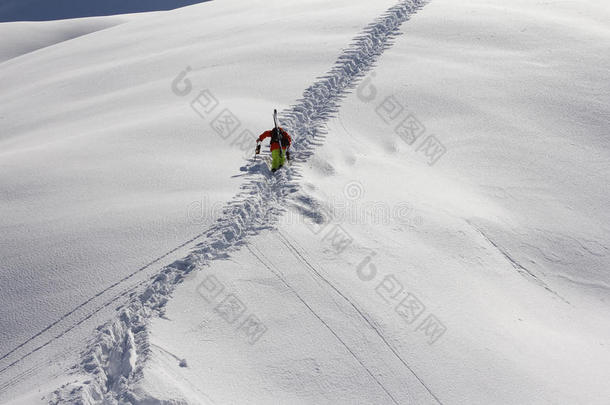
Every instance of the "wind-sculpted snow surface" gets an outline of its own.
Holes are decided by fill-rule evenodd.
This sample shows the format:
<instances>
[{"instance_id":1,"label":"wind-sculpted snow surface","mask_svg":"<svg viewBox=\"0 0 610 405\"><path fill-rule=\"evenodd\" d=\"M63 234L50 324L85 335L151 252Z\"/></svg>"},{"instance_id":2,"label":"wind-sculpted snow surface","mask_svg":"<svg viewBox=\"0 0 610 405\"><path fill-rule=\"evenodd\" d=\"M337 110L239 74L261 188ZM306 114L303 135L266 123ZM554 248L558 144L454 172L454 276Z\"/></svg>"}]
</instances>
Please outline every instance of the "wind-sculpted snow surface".
<instances>
[{"instance_id":1,"label":"wind-sculpted snow surface","mask_svg":"<svg viewBox=\"0 0 610 405\"><path fill-rule=\"evenodd\" d=\"M399 33L399 27L426 2L409 0L400 2L368 26L339 57L333 68L305 91L302 100L280 115L282 124L294 137L293 164L270 177L263 164L252 158L242 169L245 180L240 191L226 206L216 223L200 237L204 240L199 242L188 256L167 266L156 275L142 293L133 294L128 304L121 308L115 319L98 328L95 339L83 355L80 367L91 379L63 387L55 392L51 404L80 402L85 403L138 403L148 398L138 398L131 388L140 377L149 351L146 326L149 317L163 312L163 308L174 288L189 272L196 270L216 259L225 257L246 243L247 238L274 227L290 199L299 189L300 165L311 157L316 146L324 140L326 122L336 114L343 96L370 70Z\"/></svg>"}]
</instances>

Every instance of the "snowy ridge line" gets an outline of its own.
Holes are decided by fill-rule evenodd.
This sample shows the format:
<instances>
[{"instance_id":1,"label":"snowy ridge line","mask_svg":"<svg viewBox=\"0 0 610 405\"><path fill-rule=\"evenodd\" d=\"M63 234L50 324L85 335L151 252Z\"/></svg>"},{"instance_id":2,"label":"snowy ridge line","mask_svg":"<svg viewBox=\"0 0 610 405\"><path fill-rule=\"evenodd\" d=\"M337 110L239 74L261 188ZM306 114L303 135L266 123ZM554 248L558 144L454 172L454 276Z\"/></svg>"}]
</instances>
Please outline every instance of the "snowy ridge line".
<instances>
[{"instance_id":1,"label":"snowy ridge line","mask_svg":"<svg viewBox=\"0 0 610 405\"><path fill-rule=\"evenodd\" d=\"M324 326L351 355L360 365L366 372L382 389L394 404L398 405L399 403L382 383L370 370L356 354L328 323L324 321L290 284L286 280L281 273L263 253L257 248L248 244L247 247L251 254L273 274L287 287ZM258 254L254 252L253 248L257 250ZM267 262L264 261L260 256L264 257Z\"/></svg>"},{"instance_id":2,"label":"snowy ridge line","mask_svg":"<svg viewBox=\"0 0 610 405\"><path fill-rule=\"evenodd\" d=\"M399 26L427 2L422 0L404 0L389 9L364 30L339 57L332 69L304 92L302 99L281 116L282 126L293 134L295 155L292 165L270 177L261 173L263 164L253 158L241 168L247 180L241 185L241 190L227 205L217 222L205 232L205 240L197 244L188 256L163 268L142 293L132 298L120 311L117 317L98 328L93 344L83 353L80 368L89 379L64 386L54 392L50 404L61 404L79 402L83 404L106 403L143 403L131 389L142 376L145 361L150 352L146 328L149 317L163 312L163 308L176 285L189 273L242 247L249 236L254 236L267 229L274 229L291 196L298 191L299 166L313 154L313 149L324 141L326 122L337 113L340 101L372 67L398 34ZM147 397L146 401L158 401Z\"/></svg>"},{"instance_id":3,"label":"snowy ridge line","mask_svg":"<svg viewBox=\"0 0 610 405\"><path fill-rule=\"evenodd\" d=\"M531 280L535 283L567 304L571 306L571 303L554 290L549 287L544 281L531 271L526 268L511 256L508 253L505 249L501 247L495 242L481 229L468 220L464 220L474 229L496 250L508 261L515 270L525 278Z\"/></svg>"},{"instance_id":4,"label":"snowy ridge line","mask_svg":"<svg viewBox=\"0 0 610 405\"><path fill-rule=\"evenodd\" d=\"M285 234L278 230L278 236L282 241L289 251L296 255L297 259L301 259L304 264L312 270L319 279L327 285L353 308L356 312L365 322L370 329L382 340L384 344L393 354L408 370L426 390L438 404L442 405L441 401L432 391L424 381L420 378L399 353L397 349L394 347L380 330L380 329L364 310L363 310L351 299L344 294L336 287L314 266L304 256L305 249L293 240L294 244L298 245L301 251L294 246Z\"/></svg>"}]
</instances>

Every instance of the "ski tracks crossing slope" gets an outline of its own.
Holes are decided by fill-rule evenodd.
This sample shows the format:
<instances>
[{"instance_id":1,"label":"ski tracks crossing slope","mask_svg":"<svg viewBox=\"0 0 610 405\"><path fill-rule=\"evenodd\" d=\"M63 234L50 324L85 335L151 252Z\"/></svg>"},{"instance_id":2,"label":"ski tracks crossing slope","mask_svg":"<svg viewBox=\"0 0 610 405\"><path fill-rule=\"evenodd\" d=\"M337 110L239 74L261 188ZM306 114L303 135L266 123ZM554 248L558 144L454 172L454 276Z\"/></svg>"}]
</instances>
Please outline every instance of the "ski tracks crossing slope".
<instances>
[{"instance_id":1,"label":"ski tracks crossing slope","mask_svg":"<svg viewBox=\"0 0 610 405\"><path fill-rule=\"evenodd\" d=\"M343 98L375 64L383 53L400 33L398 28L427 2L419 0L407 0L399 2L366 27L341 54L330 71L305 90L302 98L294 105L280 114L281 125L293 135L293 165L271 176L263 175L260 162L252 159L241 169L245 180L239 193L228 203L216 223L198 238L203 240L196 245L188 256L165 267L153 278L140 294L136 294L121 308L116 318L97 328L92 344L82 353L81 370L91 377L87 383L74 383L57 390L50 401L55 404L72 403L77 400L85 404L103 402L133 402L130 386L142 376L143 366L150 350L147 335L147 322L150 317L161 312L176 284L182 281L185 275L244 246L248 238L268 229L274 229L288 202L299 190L300 166L312 156L316 147L324 141L327 121L336 115Z\"/></svg>"},{"instance_id":2,"label":"ski tracks crossing slope","mask_svg":"<svg viewBox=\"0 0 610 405\"><path fill-rule=\"evenodd\" d=\"M437 404L443 404L433 392L427 384L419 377L411 366L406 361L395 346L388 339L383 333L380 326L352 299L345 294L324 276L324 272L319 269L319 266L313 266L311 258L307 257L306 250L295 241L282 232L278 230L277 234L280 241L286 248L290 252L295 256L297 260L304 264L312 274L328 286L328 288L342 299L358 316L371 331L380 339L382 343L408 371L428 393Z\"/></svg>"},{"instance_id":3,"label":"ski tracks crossing slope","mask_svg":"<svg viewBox=\"0 0 610 405\"><path fill-rule=\"evenodd\" d=\"M253 256L281 281L283 285L289 289L308 310L314 317L318 319L321 323L340 343L384 392L391 400L395 404L400 404L386 387L365 364L362 360L350 347L350 345L343 340L338 332L315 311L301 294L290 284L282 274L262 252L257 248L253 246L247 246L248 249Z\"/></svg>"}]
</instances>

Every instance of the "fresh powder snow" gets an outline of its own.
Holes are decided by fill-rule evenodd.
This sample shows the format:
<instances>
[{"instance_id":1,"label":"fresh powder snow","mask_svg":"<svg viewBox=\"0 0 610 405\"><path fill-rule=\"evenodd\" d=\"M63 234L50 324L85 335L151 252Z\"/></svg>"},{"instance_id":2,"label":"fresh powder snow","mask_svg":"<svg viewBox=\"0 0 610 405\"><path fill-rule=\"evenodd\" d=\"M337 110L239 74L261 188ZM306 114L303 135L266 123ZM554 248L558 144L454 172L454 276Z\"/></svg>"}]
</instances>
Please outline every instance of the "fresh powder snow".
<instances>
[{"instance_id":1,"label":"fresh powder snow","mask_svg":"<svg viewBox=\"0 0 610 405\"><path fill-rule=\"evenodd\" d=\"M0 3L0 352L0 404L607 404L610 397L610 140L610 51L610 4L600 0L546 2L486 0L275 1L245 0L123 2L9 0ZM292 136L289 163L271 173L268 139L255 155L256 137L274 126L272 111L278 109L280 126Z\"/></svg>"}]
</instances>

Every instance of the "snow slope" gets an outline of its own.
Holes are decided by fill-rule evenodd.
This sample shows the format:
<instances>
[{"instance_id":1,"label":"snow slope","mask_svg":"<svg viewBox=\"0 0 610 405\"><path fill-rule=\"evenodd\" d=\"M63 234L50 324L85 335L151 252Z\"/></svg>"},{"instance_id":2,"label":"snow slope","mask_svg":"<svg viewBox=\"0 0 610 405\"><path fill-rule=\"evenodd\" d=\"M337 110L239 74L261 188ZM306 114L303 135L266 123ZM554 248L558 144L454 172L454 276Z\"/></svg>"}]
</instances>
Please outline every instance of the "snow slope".
<instances>
[{"instance_id":1,"label":"snow slope","mask_svg":"<svg viewBox=\"0 0 610 405\"><path fill-rule=\"evenodd\" d=\"M172 82L187 64L198 70L199 83L227 83L230 87L217 89L214 94L225 103L233 103L233 89L250 89L240 95L232 108L239 106L243 127L257 131L269 121L263 118L280 99L286 104L299 95L310 79L332 63L337 48L348 42L357 30L388 4L353 6L353 21L346 20L343 32L333 26L347 6L318 10L294 3L264 9L256 2L243 12L239 1L214 5L208 30L216 35L203 36L200 22L213 4L203 4L117 26L7 61L2 66L2 169L0 173L4 194L2 209L3 251L2 258L1 363L3 399L29 384L23 377L33 374L39 380L63 374L63 370L78 361L79 351L95 326L108 318L133 289L173 259L181 257L215 219L222 205L236 192L242 179L232 177L243 160L243 151L222 141L189 106L189 101L172 92ZM272 42L280 25L267 28L263 20L287 16L287 10L294 10L283 26L295 38L292 59ZM300 40L314 18L327 28L336 45L323 50L324 43ZM224 66L266 74L255 88L247 77ZM238 11L242 13L242 33L232 28L231 35L218 34L220 27L228 30ZM280 83L272 67L280 64L296 78ZM206 215L190 215L198 202L205 204ZM252 49L248 52L243 31L259 33L250 37ZM250 62L241 63L247 51ZM171 17L176 22L164 24Z\"/></svg>"},{"instance_id":2,"label":"snow slope","mask_svg":"<svg viewBox=\"0 0 610 405\"><path fill-rule=\"evenodd\" d=\"M437 0L416 11L407 2L375 21L393 3L315 2L213 2L131 22L3 63L1 183L3 187L2 246L2 353L18 347L0 359L0 402L31 403L35 400L140 403L603 403L609 395L608 256L608 97L607 91L608 7L604 2L452 2ZM290 168L271 178L257 161L246 162L234 135L223 141L188 104L205 88L255 133L268 128L272 106L284 107L283 124L295 137L295 160ZM398 124L411 114L427 128L417 141L394 132ZM447 151L433 165L425 147L433 133ZM405 34L385 43L393 26ZM89 337L92 328L112 316L112 320ZM69 365L78 363L75 374L65 373ZM341 246L338 231L352 243ZM33 341L26 339L50 323ZM391 284L403 290L383 293ZM370 22L363 36L350 41Z\"/></svg>"},{"instance_id":3,"label":"snow slope","mask_svg":"<svg viewBox=\"0 0 610 405\"><path fill-rule=\"evenodd\" d=\"M2 45L0 49L0 62L49 46L123 23L129 19L124 16L116 17L87 18L63 21L33 22L17 22L0 24L0 34L3 39Z\"/></svg>"},{"instance_id":4,"label":"snow slope","mask_svg":"<svg viewBox=\"0 0 610 405\"><path fill-rule=\"evenodd\" d=\"M220 403L273 403L277 398L290 403L606 403L608 396L608 266L608 149L606 139L608 95L597 88L607 74L608 30L599 24L609 12L604 3L590 3L574 18L572 10L522 2L510 7L462 2L457 6L435 0L404 25L405 36L384 54L370 81L344 100L336 120L330 122L327 140L311 160L303 176L304 188L334 211L336 220L355 239L350 248L338 255L324 233L313 235L300 219L303 199L280 222L279 231L257 237L231 259L204 269L179 287L163 316L152 323L152 359L145 370L142 389L163 398L176 398L170 387L183 383L183 398L190 403L204 401L194 385ZM426 155L393 133L397 121L387 125L374 109L390 95L423 123L445 146L448 152L431 168ZM250 348L239 327L231 327L199 293L215 277L269 328L260 341ZM426 308L412 324L394 311L399 300L387 302L376 288L390 274ZM432 346L418 324L433 314L447 327ZM367 259L377 267L376 277L368 282ZM167 351L189 363L185 369Z\"/></svg>"}]
</instances>

